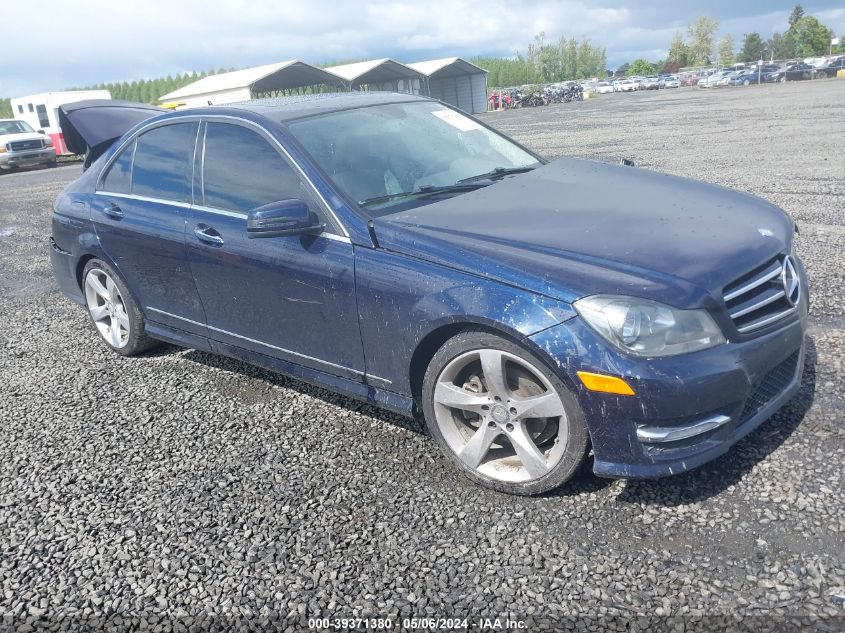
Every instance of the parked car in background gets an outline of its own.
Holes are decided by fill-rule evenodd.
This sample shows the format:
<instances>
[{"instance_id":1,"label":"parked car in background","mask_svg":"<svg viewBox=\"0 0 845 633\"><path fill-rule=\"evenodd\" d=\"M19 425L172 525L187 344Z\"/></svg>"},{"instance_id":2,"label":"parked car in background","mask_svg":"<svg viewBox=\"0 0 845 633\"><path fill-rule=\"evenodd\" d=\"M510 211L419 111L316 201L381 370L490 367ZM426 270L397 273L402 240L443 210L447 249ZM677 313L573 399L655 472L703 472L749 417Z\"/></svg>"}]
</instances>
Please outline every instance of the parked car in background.
<instances>
[{"instance_id":1,"label":"parked car in background","mask_svg":"<svg viewBox=\"0 0 845 633\"><path fill-rule=\"evenodd\" d=\"M668 76L660 79L660 88L679 88L681 85L681 83L677 77L673 76Z\"/></svg>"},{"instance_id":2,"label":"parked car in background","mask_svg":"<svg viewBox=\"0 0 845 633\"><path fill-rule=\"evenodd\" d=\"M617 91L622 92L628 92L636 90L634 80L630 78L626 78L616 82Z\"/></svg>"},{"instance_id":3,"label":"parked car in background","mask_svg":"<svg viewBox=\"0 0 845 633\"><path fill-rule=\"evenodd\" d=\"M39 165L56 166L57 162L56 154L52 139L42 132L36 132L27 122L14 119L0 119L0 170L11 170L23 167Z\"/></svg>"},{"instance_id":4,"label":"parked car in background","mask_svg":"<svg viewBox=\"0 0 845 633\"><path fill-rule=\"evenodd\" d=\"M736 77L742 74L745 71L728 71L723 73L714 84L713 83L714 87L721 87L731 85L731 81Z\"/></svg>"},{"instance_id":5,"label":"parked car in background","mask_svg":"<svg viewBox=\"0 0 845 633\"><path fill-rule=\"evenodd\" d=\"M655 90L659 89L660 85L660 79L656 76L648 76L642 79L639 89L646 90Z\"/></svg>"},{"instance_id":6,"label":"parked car in background","mask_svg":"<svg viewBox=\"0 0 845 633\"><path fill-rule=\"evenodd\" d=\"M603 81L596 84L595 92L598 94L605 94L614 92L614 86L609 82Z\"/></svg>"},{"instance_id":7,"label":"parked car in background","mask_svg":"<svg viewBox=\"0 0 845 633\"><path fill-rule=\"evenodd\" d=\"M730 78L728 84L732 86L747 86L753 83L758 83L758 73L753 71L741 71L733 74Z\"/></svg>"},{"instance_id":8,"label":"parked car in background","mask_svg":"<svg viewBox=\"0 0 845 633\"><path fill-rule=\"evenodd\" d=\"M832 77L836 77L838 71L845 70L845 57L841 57L815 69L815 77L821 79Z\"/></svg>"},{"instance_id":9,"label":"parked car in background","mask_svg":"<svg viewBox=\"0 0 845 633\"><path fill-rule=\"evenodd\" d=\"M710 88L720 85L720 82L733 72L731 71L717 71L701 79L698 84L699 87Z\"/></svg>"},{"instance_id":10,"label":"parked car in background","mask_svg":"<svg viewBox=\"0 0 845 633\"><path fill-rule=\"evenodd\" d=\"M785 81L785 67L780 67L780 66L761 73L761 82L766 83L774 83L778 82Z\"/></svg>"},{"instance_id":11,"label":"parked car in background","mask_svg":"<svg viewBox=\"0 0 845 633\"><path fill-rule=\"evenodd\" d=\"M816 74L816 68L810 64L802 62L793 65L787 66L780 78L780 81L792 81L809 80L815 78Z\"/></svg>"}]
</instances>

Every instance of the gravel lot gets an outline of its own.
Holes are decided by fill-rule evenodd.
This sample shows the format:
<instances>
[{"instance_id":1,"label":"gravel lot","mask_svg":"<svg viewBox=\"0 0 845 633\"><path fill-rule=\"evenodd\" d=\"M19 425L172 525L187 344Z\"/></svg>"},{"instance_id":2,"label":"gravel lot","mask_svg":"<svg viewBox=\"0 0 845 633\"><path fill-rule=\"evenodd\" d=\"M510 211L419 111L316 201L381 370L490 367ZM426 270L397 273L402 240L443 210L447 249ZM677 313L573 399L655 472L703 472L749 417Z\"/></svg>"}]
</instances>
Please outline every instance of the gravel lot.
<instances>
[{"instance_id":1,"label":"gravel lot","mask_svg":"<svg viewBox=\"0 0 845 633\"><path fill-rule=\"evenodd\" d=\"M0 176L0 628L53 626L176 629L232 626L308 628L302 617L411 616L478 617L511 616L537 628L645 630L657 623L676 630L729 626L757 631L802 625L825 631L845 629L845 400L841 388L845 381L845 80L718 90L686 90L610 95L580 103L485 115L487 121L549 157L631 158L644 167L694 177L758 194L785 208L801 226L797 247L807 265L813 292L810 352L802 392L793 402L723 458L689 474L653 482L602 481L585 471L554 495L517 499L480 489L457 474L415 423L234 361L171 346L138 359L122 359L97 342L84 312L60 297L51 278L47 240L52 199L80 170L79 165Z\"/></svg>"}]
</instances>

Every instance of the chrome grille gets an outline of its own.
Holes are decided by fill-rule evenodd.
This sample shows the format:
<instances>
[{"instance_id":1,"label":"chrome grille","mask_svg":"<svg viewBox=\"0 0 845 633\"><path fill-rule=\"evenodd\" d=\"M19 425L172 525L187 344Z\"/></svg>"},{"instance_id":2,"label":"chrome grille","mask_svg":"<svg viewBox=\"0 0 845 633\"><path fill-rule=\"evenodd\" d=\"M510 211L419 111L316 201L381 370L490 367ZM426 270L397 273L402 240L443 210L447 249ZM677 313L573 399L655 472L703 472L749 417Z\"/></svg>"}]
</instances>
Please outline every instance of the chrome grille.
<instances>
[{"instance_id":1,"label":"chrome grille","mask_svg":"<svg viewBox=\"0 0 845 633\"><path fill-rule=\"evenodd\" d=\"M777 257L744 275L724 288L723 297L729 314L739 333L747 333L775 322L793 312L795 304L800 296L800 289L796 281L797 275L789 258Z\"/></svg>"},{"instance_id":2,"label":"chrome grille","mask_svg":"<svg viewBox=\"0 0 845 633\"><path fill-rule=\"evenodd\" d=\"M43 146L42 140L38 139L32 139L34 140L13 141L8 143L7 146L9 151L21 151L37 149L41 149Z\"/></svg>"}]
</instances>

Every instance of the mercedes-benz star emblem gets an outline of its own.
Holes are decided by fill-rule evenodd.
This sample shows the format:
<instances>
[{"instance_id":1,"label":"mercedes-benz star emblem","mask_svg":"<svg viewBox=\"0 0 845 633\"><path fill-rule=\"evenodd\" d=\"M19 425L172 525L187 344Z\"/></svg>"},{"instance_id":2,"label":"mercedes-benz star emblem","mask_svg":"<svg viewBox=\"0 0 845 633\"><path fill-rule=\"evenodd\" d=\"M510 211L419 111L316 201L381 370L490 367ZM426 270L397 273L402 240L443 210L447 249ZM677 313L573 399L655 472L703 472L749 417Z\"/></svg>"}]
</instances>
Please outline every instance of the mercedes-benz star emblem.
<instances>
[{"instance_id":1,"label":"mercedes-benz star emblem","mask_svg":"<svg viewBox=\"0 0 845 633\"><path fill-rule=\"evenodd\" d=\"M797 304L800 298L800 280L790 256L786 256L783 262L782 267L781 280L787 301L793 306Z\"/></svg>"}]
</instances>

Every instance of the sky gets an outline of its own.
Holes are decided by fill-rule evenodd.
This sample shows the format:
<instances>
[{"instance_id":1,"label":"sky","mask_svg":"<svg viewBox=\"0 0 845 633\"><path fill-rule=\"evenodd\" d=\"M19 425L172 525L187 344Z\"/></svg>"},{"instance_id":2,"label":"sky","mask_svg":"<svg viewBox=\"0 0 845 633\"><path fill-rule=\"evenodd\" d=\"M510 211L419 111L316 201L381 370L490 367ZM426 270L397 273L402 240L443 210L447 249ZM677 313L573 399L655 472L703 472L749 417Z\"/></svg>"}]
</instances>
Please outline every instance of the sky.
<instances>
[{"instance_id":1,"label":"sky","mask_svg":"<svg viewBox=\"0 0 845 633\"><path fill-rule=\"evenodd\" d=\"M250 66L292 59L314 63L388 57L408 62L452 56L508 56L524 51L535 34L543 30L550 41L564 36L585 37L606 49L610 69L639 57L654 60L665 57L673 34L704 13L720 21L719 35L731 33L738 49L743 33L757 31L765 38L775 31L785 31L794 0L698 0L694 2L663 0L582 1L570 0L279 0L80 0L44 0L34 5L23 2L4 2L2 10L4 60L0 64L0 96L11 97L104 82L152 78L196 70ZM845 35L845 3L841 0L818 0L804 3L804 9L840 34Z\"/></svg>"}]
</instances>

